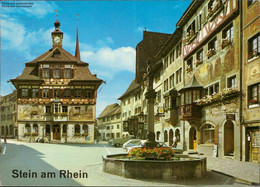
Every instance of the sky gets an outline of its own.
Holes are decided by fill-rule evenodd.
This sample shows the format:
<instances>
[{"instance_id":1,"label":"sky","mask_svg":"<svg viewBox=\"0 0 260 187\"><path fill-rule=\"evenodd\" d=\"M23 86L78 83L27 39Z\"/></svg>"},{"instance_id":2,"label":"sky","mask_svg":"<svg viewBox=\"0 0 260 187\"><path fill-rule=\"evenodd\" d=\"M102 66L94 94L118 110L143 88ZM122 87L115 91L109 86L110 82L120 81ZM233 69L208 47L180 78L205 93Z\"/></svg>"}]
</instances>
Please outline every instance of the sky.
<instances>
[{"instance_id":1,"label":"sky","mask_svg":"<svg viewBox=\"0 0 260 187\"><path fill-rule=\"evenodd\" d=\"M1 32L1 86L0 95L10 94L15 87L7 81L20 75L25 67L25 63L31 61L45 52L52 48L51 32L54 31L54 23L56 20L56 14L55 10L58 10L58 18L61 24L60 29L64 33L63 40L63 48L67 51L74 55L75 54L76 30L76 15L78 14L80 53L82 61L88 62L91 73L96 74L98 78L103 79L107 83L101 85L98 91L97 106L97 117L107 105L115 103L121 103L117 99L124 93L132 81L135 77L135 49L137 44L142 40L145 26L147 31L167 33L173 33L176 27L176 23L181 17L191 2L191 0L177 1L178 0L164 1L141 1L39 1L21 1L25 3L29 2L33 3L31 7L3 7L3 2L1 2L0 22Z\"/></svg>"}]
</instances>

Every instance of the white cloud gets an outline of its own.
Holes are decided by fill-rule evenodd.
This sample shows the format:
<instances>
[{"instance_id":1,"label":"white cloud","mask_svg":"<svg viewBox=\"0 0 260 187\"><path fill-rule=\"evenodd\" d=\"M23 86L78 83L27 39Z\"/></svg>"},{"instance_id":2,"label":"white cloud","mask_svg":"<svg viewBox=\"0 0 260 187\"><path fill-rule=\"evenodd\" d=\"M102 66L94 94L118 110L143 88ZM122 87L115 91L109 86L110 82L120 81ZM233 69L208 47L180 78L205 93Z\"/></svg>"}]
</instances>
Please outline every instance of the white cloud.
<instances>
[{"instance_id":1,"label":"white cloud","mask_svg":"<svg viewBox=\"0 0 260 187\"><path fill-rule=\"evenodd\" d=\"M54 28L52 28L45 30L41 28L37 31L29 31L21 24L16 19L8 17L6 15L2 17L1 22L1 35L2 41L5 45L2 45L2 50L12 50L14 49L18 51L23 53L28 60L31 60L36 57L32 55L31 52L32 47L36 45L40 45L44 44L48 46L51 46L50 34L53 29Z\"/></svg>"},{"instance_id":2,"label":"white cloud","mask_svg":"<svg viewBox=\"0 0 260 187\"><path fill-rule=\"evenodd\" d=\"M81 57L83 61L89 61L92 63L108 70L106 73L110 72L110 74L113 73L120 71L126 71L135 72L135 56L136 52L134 48L130 47L121 47L116 49L112 49L109 47L103 47L96 51L97 52L91 51L82 51L81 53Z\"/></svg>"}]
</instances>

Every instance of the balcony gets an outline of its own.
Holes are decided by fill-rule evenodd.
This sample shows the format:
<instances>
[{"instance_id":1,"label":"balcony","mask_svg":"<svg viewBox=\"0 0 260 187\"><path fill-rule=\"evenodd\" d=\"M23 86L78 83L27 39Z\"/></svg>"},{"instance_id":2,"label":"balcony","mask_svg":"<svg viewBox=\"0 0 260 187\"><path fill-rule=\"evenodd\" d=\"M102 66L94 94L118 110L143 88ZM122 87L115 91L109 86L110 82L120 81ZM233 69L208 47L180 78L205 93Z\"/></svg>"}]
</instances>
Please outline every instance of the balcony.
<instances>
[{"instance_id":1,"label":"balcony","mask_svg":"<svg viewBox=\"0 0 260 187\"><path fill-rule=\"evenodd\" d=\"M171 108L166 111L165 112L165 116L164 120L174 126L177 124L178 120L178 110L175 106L174 108Z\"/></svg>"},{"instance_id":2,"label":"balcony","mask_svg":"<svg viewBox=\"0 0 260 187\"><path fill-rule=\"evenodd\" d=\"M180 106L179 113L180 111L179 116L180 120L195 120L200 118L201 116L201 107L199 106L194 103L192 104L188 104Z\"/></svg>"}]
</instances>

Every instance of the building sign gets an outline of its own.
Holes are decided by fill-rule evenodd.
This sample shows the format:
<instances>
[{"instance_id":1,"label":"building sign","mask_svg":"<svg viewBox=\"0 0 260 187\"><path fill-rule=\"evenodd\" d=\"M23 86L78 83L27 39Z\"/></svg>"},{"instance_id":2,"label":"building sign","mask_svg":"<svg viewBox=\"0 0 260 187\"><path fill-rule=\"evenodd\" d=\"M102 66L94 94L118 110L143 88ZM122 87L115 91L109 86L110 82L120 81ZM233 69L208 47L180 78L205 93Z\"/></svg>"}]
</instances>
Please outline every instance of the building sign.
<instances>
[{"instance_id":1,"label":"building sign","mask_svg":"<svg viewBox=\"0 0 260 187\"><path fill-rule=\"evenodd\" d=\"M235 114L226 114L226 120L235 120Z\"/></svg>"},{"instance_id":2,"label":"building sign","mask_svg":"<svg viewBox=\"0 0 260 187\"><path fill-rule=\"evenodd\" d=\"M159 107L157 110L157 116L160 116L158 117L163 116L164 116L164 108L163 107Z\"/></svg>"}]
</instances>

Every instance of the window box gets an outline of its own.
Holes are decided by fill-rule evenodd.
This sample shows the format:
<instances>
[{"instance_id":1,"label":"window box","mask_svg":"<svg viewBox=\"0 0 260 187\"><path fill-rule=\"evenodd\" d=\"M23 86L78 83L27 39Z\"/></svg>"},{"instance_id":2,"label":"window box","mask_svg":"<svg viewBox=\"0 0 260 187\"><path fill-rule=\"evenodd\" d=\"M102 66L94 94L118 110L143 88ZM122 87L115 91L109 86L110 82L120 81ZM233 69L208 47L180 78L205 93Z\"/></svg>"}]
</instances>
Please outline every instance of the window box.
<instances>
[{"instance_id":1,"label":"window box","mask_svg":"<svg viewBox=\"0 0 260 187\"><path fill-rule=\"evenodd\" d=\"M224 6L221 1L219 1L214 5L213 6L215 7L210 8L208 12L207 19L207 20L212 21L213 21L216 16L223 10Z\"/></svg>"},{"instance_id":2,"label":"window box","mask_svg":"<svg viewBox=\"0 0 260 187\"><path fill-rule=\"evenodd\" d=\"M251 60L255 59L259 57L259 52L255 51L251 51L253 52L249 52L248 56L248 60L253 61Z\"/></svg>"},{"instance_id":3,"label":"window box","mask_svg":"<svg viewBox=\"0 0 260 187\"><path fill-rule=\"evenodd\" d=\"M237 88L226 88L221 92L215 93L212 95L207 95L207 96L200 99L198 99L195 101L197 105L202 106L212 104L220 101L224 101L230 99L231 99L238 96L239 94L239 92Z\"/></svg>"},{"instance_id":4,"label":"window box","mask_svg":"<svg viewBox=\"0 0 260 187\"><path fill-rule=\"evenodd\" d=\"M40 134L38 132L34 132L33 131L32 136L38 136Z\"/></svg>"},{"instance_id":5,"label":"window box","mask_svg":"<svg viewBox=\"0 0 260 187\"><path fill-rule=\"evenodd\" d=\"M190 65L188 65L186 69L187 74L188 73L192 71L192 69Z\"/></svg>"},{"instance_id":6,"label":"window box","mask_svg":"<svg viewBox=\"0 0 260 187\"><path fill-rule=\"evenodd\" d=\"M88 136L88 133L83 133L82 136Z\"/></svg>"},{"instance_id":7,"label":"window box","mask_svg":"<svg viewBox=\"0 0 260 187\"><path fill-rule=\"evenodd\" d=\"M32 134L28 132L27 132L23 134L25 135L23 136L30 136Z\"/></svg>"},{"instance_id":8,"label":"window box","mask_svg":"<svg viewBox=\"0 0 260 187\"><path fill-rule=\"evenodd\" d=\"M189 34L188 32L187 38L185 39L184 40L184 44L187 45L190 43L196 38L197 34L198 33L195 33L192 29Z\"/></svg>"},{"instance_id":9,"label":"window box","mask_svg":"<svg viewBox=\"0 0 260 187\"><path fill-rule=\"evenodd\" d=\"M204 60L197 60L195 63L196 68L197 67L204 62L202 61Z\"/></svg>"},{"instance_id":10,"label":"window box","mask_svg":"<svg viewBox=\"0 0 260 187\"><path fill-rule=\"evenodd\" d=\"M228 46L231 45L232 45L232 40L231 42L230 38L226 38L222 39L222 41L221 45L222 49L223 49Z\"/></svg>"},{"instance_id":11,"label":"window box","mask_svg":"<svg viewBox=\"0 0 260 187\"><path fill-rule=\"evenodd\" d=\"M74 136L81 136L81 134L79 133L75 133Z\"/></svg>"},{"instance_id":12,"label":"window box","mask_svg":"<svg viewBox=\"0 0 260 187\"><path fill-rule=\"evenodd\" d=\"M208 59L209 58L210 58L216 54L216 49L212 48L213 49L209 49L207 52Z\"/></svg>"}]
</instances>

